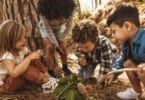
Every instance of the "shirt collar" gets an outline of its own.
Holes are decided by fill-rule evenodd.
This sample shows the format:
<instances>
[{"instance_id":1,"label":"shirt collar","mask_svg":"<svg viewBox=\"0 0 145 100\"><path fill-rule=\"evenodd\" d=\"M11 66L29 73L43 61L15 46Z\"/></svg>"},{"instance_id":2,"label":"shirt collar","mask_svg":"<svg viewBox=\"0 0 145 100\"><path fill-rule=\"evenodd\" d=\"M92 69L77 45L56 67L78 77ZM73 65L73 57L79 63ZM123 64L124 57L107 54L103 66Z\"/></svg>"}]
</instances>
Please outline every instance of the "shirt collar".
<instances>
[{"instance_id":1,"label":"shirt collar","mask_svg":"<svg viewBox=\"0 0 145 100\"><path fill-rule=\"evenodd\" d=\"M140 39L144 30L143 28L139 28L135 37L133 41L133 43L135 43L139 44L140 43Z\"/></svg>"}]
</instances>

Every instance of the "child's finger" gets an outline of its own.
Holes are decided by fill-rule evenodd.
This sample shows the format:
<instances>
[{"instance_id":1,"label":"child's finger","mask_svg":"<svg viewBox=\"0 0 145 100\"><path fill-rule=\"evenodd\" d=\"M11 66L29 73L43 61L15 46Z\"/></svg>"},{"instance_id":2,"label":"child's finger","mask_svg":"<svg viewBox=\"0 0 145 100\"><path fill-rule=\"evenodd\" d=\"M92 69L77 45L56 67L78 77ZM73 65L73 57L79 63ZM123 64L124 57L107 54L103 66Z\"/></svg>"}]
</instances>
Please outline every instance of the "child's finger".
<instances>
[{"instance_id":1,"label":"child's finger","mask_svg":"<svg viewBox=\"0 0 145 100\"><path fill-rule=\"evenodd\" d=\"M107 77L107 84L110 85L114 79L114 77L110 75L110 76Z\"/></svg>"},{"instance_id":2,"label":"child's finger","mask_svg":"<svg viewBox=\"0 0 145 100\"><path fill-rule=\"evenodd\" d=\"M143 73L144 71L144 69L143 71L144 67L141 63L139 66L138 64L138 73Z\"/></svg>"},{"instance_id":3,"label":"child's finger","mask_svg":"<svg viewBox=\"0 0 145 100\"><path fill-rule=\"evenodd\" d=\"M44 54L42 50L40 50L40 49L36 51L37 54L41 56Z\"/></svg>"},{"instance_id":4,"label":"child's finger","mask_svg":"<svg viewBox=\"0 0 145 100\"><path fill-rule=\"evenodd\" d=\"M31 59L39 59L40 57L40 56L37 52L33 52L30 56L31 56Z\"/></svg>"},{"instance_id":5,"label":"child's finger","mask_svg":"<svg viewBox=\"0 0 145 100\"><path fill-rule=\"evenodd\" d=\"M108 85L110 85L112 83L113 79L114 78L110 78L108 81Z\"/></svg>"}]
</instances>

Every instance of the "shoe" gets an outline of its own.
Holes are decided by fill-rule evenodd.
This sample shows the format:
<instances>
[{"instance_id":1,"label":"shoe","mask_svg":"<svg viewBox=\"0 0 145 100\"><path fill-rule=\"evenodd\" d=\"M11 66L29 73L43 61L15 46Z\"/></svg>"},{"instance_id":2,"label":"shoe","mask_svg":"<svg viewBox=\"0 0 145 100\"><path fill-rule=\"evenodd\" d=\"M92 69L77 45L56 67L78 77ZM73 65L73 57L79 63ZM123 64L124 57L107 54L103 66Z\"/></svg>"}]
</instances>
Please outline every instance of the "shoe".
<instances>
[{"instance_id":1,"label":"shoe","mask_svg":"<svg viewBox=\"0 0 145 100\"><path fill-rule=\"evenodd\" d=\"M67 75L71 75L73 73L68 69L67 65L63 64L62 68L63 72Z\"/></svg>"},{"instance_id":2,"label":"shoe","mask_svg":"<svg viewBox=\"0 0 145 100\"><path fill-rule=\"evenodd\" d=\"M56 78L56 75L54 71L52 70L48 70L49 75L54 78Z\"/></svg>"},{"instance_id":3,"label":"shoe","mask_svg":"<svg viewBox=\"0 0 145 100\"><path fill-rule=\"evenodd\" d=\"M67 67L66 68L62 68L63 72L67 75L71 75L72 73Z\"/></svg>"},{"instance_id":4,"label":"shoe","mask_svg":"<svg viewBox=\"0 0 145 100\"><path fill-rule=\"evenodd\" d=\"M43 91L43 93L48 93L48 94L54 91L54 89L58 86L57 82L59 81L55 78L53 78L51 77L48 82L42 85Z\"/></svg>"},{"instance_id":5,"label":"shoe","mask_svg":"<svg viewBox=\"0 0 145 100\"><path fill-rule=\"evenodd\" d=\"M118 98L119 97L121 99L128 99L126 100L131 99L136 99L140 94L141 93L136 93L132 88L128 88L127 90L123 92L119 92L116 94Z\"/></svg>"}]
</instances>

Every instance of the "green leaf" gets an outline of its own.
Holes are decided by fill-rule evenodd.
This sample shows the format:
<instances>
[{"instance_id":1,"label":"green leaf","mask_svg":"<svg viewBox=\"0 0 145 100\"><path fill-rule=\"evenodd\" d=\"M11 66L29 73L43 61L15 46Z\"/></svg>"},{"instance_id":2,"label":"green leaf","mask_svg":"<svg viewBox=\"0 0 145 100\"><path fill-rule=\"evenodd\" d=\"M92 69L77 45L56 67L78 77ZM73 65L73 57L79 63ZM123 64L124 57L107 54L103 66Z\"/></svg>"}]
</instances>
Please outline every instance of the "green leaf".
<instances>
[{"instance_id":1,"label":"green leaf","mask_svg":"<svg viewBox=\"0 0 145 100\"><path fill-rule=\"evenodd\" d=\"M68 85L66 84L62 85L59 85L55 88L54 93L57 95Z\"/></svg>"},{"instance_id":2,"label":"green leaf","mask_svg":"<svg viewBox=\"0 0 145 100\"><path fill-rule=\"evenodd\" d=\"M80 80L77 75L74 74L72 75L71 76L59 79L58 84L59 85L55 88L54 92L59 100L84 100L84 98L82 94L80 94L77 88L77 83L81 81Z\"/></svg>"},{"instance_id":3,"label":"green leaf","mask_svg":"<svg viewBox=\"0 0 145 100\"><path fill-rule=\"evenodd\" d=\"M80 93L79 93L77 89L75 91L75 100L85 100L84 96Z\"/></svg>"},{"instance_id":4,"label":"green leaf","mask_svg":"<svg viewBox=\"0 0 145 100\"><path fill-rule=\"evenodd\" d=\"M70 78L68 77L64 77L66 78L60 78L58 82L58 84L63 84L68 82Z\"/></svg>"},{"instance_id":5,"label":"green leaf","mask_svg":"<svg viewBox=\"0 0 145 100\"><path fill-rule=\"evenodd\" d=\"M75 89L70 89L72 90L68 90L63 93L63 95L65 98L65 100L85 100L84 96Z\"/></svg>"},{"instance_id":6,"label":"green leaf","mask_svg":"<svg viewBox=\"0 0 145 100\"><path fill-rule=\"evenodd\" d=\"M65 100L75 100L75 91L73 90L68 90L63 93L63 94L65 98Z\"/></svg>"}]
</instances>

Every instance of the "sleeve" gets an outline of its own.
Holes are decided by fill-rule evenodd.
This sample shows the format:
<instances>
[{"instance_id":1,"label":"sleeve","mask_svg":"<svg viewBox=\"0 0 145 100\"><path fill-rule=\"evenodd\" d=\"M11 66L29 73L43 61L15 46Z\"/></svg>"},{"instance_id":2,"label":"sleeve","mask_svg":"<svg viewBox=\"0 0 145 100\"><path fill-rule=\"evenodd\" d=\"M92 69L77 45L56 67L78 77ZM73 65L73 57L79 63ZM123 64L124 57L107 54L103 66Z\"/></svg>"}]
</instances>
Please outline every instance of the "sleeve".
<instances>
[{"instance_id":1,"label":"sleeve","mask_svg":"<svg viewBox=\"0 0 145 100\"><path fill-rule=\"evenodd\" d=\"M66 27L63 34L65 34L59 37L60 41L62 38L63 40L65 36L72 30L73 22L73 16L70 16L67 21L66 23Z\"/></svg>"},{"instance_id":2,"label":"sleeve","mask_svg":"<svg viewBox=\"0 0 145 100\"><path fill-rule=\"evenodd\" d=\"M123 52L123 48L120 56L113 65L112 67L112 71L113 71L124 68L123 64L125 60L126 56L126 52L124 50ZM115 75L115 79L117 79L117 77L122 73L115 73L117 74L113 74Z\"/></svg>"},{"instance_id":3,"label":"sleeve","mask_svg":"<svg viewBox=\"0 0 145 100\"><path fill-rule=\"evenodd\" d=\"M4 54L1 58L0 60L2 61L3 60L13 60L14 58L13 54L9 52L8 52L4 53Z\"/></svg>"},{"instance_id":4,"label":"sleeve","mask_svg":"<svg viewBox=\"0 0 145 100\"><path fill-rule=\"evenodd\" d=\"M29 49L26 47L24 47L24 55L27 55L29 53Z\"/></svg>"},{"instance_id":5,"label":"sleeve","mask_svg":"<svg viewBox=\"0 0 145 100\"><path fill-rule=\"evenodd\" d=\"M100 62L101 61L100 67L101 65L100 70L100 74L102 74L103 75L108 73L109 72L110 72L112 64L112 51L110 41L107 39L106 39L102 41L101 46Z\"/></svg>"},{"instance_id":6,"label":"sleeve","mask_svg":"<svg viewBox=\"0 0 145 100\"><path fill-rule=\"evenodd\" d=\"M53 31L46 18L42 17L41 16L41 21L39 23L39 27L42 38L47 38L45 37L49 38L49 39L51 42L53 44L57 47L59 47L59 44L53 32Z\"/></svg>"},{"instance_id":7,"label":"sleeve","mask_svg":"<svg viewBox=\"0 0 145 100\"><path fill-rule=\"evenodd\" d=\"M39 22L39 27L40 33L42 38L48 37L48 35L46 31L46 28L45 28L43 20L41 19Z\"/></svg>"},{"instance_id":8,"label":"sleeve","mask_svg":"<svg viewBox=\"0 0 145 100\"><path fill-rule=\"evenodd\" d=\"M125 60L125 51L124 53L122 50L121 55L116 61L113 65L112 67L112 71L116 71L115 70L124 68L123 64Z\"/></svg>"}]
</instances>

